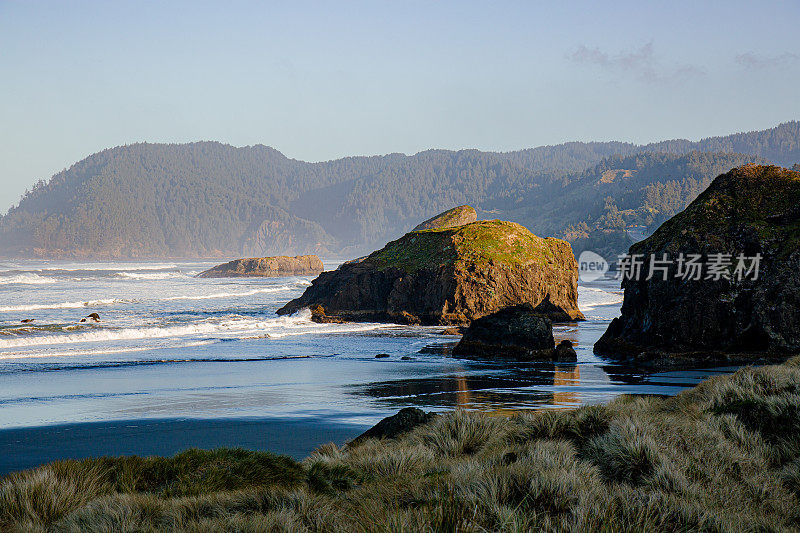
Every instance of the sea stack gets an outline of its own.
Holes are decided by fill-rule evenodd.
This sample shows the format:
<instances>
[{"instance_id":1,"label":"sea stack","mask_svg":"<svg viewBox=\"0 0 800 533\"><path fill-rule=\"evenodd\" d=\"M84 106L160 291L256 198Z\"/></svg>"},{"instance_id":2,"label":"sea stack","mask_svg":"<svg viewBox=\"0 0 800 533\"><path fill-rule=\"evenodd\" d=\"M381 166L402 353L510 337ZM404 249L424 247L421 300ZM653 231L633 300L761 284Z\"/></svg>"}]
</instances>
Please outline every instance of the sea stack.
<instances>
[{"instance_id":1,"label":"sea stack","mask_svg":"<svg viewBox=\"0 0 800 533\"><path fill-rule=\"evenodd\" d=\"M278 314L289 314L309 306L317 320L375 321L435 325L461 325L509 306L526 303L536 306L546 299L568 320L584 318L577 306L577 264L568 242L558 239L537 237L521 225L497 220L412 231L359 261L342 264L336 271L322 273L303 294L280 309Z\"/></svg>"},{"instance_id":2,"label":"sea stack","mask_svg":"<svg viewBox=\"0 0 800 533\"><path fill-rule=\"evenodd\" d=\"M529 304L521 304L502 309L494 313L477 319L472 322L457 345L453 349L453 356L494 360L535 361L556 361L566 353L564 350L557 351L553 335L552 324L548 318L537 313L536 308ZM565 360L574 361L576 358L569 356Z\"/></svg>"},{"instance_id":3,"label":"sea stack","mask_svg":"<svg viewBox=\"0 0 800 533\"><path fill-rule=\"evenodd\" d=\"M200 273L197 277L204 278L239 277L272 277L316 275L325 270L321 261L316 255L303 255L294 257L282 256L239 259L222 264Z\"/></svg>"},{"instance_id":4,"label":"sea stack","mask_svg":"<svg viewBox=\"0 0 800 533\"><path fill-rule=\"evenodd\" d=\"M631 266L639 256L642 262L637 280L634 268L628 268L629 279L623 279L624 299L620 317L615 319L595 346L595 352L613 359L626 360L662 367L720 363L744 363L783 358L800 352L800 173L774 166L748 165L721 175L687 208L661 226L652 236L630 248ZM689 259L701 267L700 275L688 264Z\"/></svg>"}]
</instances>

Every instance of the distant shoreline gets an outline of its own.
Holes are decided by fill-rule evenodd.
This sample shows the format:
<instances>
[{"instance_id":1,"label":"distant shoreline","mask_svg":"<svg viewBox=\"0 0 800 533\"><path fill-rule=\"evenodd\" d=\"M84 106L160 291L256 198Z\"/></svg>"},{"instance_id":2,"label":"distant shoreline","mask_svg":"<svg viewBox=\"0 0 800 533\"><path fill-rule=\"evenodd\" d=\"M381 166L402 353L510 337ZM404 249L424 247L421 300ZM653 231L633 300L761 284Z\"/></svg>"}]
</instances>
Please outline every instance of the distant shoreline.
<instances>
[{"instance_id":1,"label":"distant shoreline","mask_svg":"<svg viewBox=\"0 0 800 533\"><path fill-rule=\"evenodd\" d=\"M77 423L4 429L0 430L0 476L13 472L33 468L56 460L120 455L169 456L189 448L211 449L221 447L238 447L287 455L299 460L304 458L320 445L333 442L340 445L363 432L369 425L348 424L329 417L315 417L300 419L266 418L262 419L243 418L209 419L148 419Z\"/></svg>"}]
</instances>

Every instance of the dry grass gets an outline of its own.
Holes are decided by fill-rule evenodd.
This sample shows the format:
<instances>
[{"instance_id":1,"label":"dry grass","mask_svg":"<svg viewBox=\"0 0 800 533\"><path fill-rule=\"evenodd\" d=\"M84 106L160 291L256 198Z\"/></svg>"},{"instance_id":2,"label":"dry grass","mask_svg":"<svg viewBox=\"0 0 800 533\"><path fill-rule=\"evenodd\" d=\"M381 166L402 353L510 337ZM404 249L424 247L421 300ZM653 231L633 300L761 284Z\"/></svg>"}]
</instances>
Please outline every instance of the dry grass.
<instances>
[{"instance_id":1,"label":"dry grass","mask_svg":"<svg viewBox=\"0 0 800 533\"><path fill-rule=\"evenodd\" d=\"M505 419L456 411L395 441L368 440L354 447L322 446L302 463L270 454L238 450L190 451L172 458L111 458L57 463L7 477L0 484L0 530L72 532L227 531L383 531L566 531L800 531L800 358L782 365L744 369L732 375L714 378L671 399L622 398L605 406L591 406L569 411L547 411Z\"/></svg>"}]
</instances>

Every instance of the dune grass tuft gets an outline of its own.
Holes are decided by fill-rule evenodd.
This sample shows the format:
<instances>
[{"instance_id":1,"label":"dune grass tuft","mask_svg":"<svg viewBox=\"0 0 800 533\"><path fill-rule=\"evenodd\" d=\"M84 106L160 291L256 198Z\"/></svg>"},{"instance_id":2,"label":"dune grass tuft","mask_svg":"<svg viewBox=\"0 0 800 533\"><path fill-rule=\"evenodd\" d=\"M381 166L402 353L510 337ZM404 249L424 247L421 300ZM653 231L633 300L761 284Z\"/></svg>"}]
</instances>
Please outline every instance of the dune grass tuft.
<instances>
[{"instance_id":1,"label":"dune grass tuft","mask_svg":"<svg viewBox=\"0 0 800 533\"><path fill-rule=\"evenodd\" d=\"M743 369L731 375L713 378L673 398L623 397L607 405L538 412L503 419L457 410L394 440L369 439L352 446L323 445L302 463L273 454L238 450L190 450L170 458L110 458L58 462L0 479L0 531L85 532L191 532L322 531L326 532L447 531L457 532L588 531L631 532L638 531L800 531L800 357L781 365Z\"/></svg>"}]
</instances>

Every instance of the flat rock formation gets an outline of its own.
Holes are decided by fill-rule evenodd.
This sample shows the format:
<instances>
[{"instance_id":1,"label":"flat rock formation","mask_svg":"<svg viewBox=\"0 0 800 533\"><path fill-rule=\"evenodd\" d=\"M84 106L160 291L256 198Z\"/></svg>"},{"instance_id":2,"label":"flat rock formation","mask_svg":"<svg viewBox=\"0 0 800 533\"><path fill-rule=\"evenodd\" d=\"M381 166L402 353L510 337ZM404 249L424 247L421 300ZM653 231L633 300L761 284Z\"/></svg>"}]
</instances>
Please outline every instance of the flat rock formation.
<instances>
[{"instance_id":1,"label":"flat rock formation","mask_svg":"<svg viewBox=\"0 0 800 533\"><path fill-rule=\"evenodd\" d=\"M475 209L468 205L463 205L446 211L423 222L414 228L412 231L421 231L433 229L441 229L455 227L471 223L477 221L477 213Z\"/></svg>"},{"instance_id":2,"label":"flat rock formation","mask_svg":"<svg viewBox=\"0 0 800 533\"><path fill-rule=\"evenodd\" d=\"M343 264L335 271L322 273L302 295L278 310L278 314L292 313L306 307L312 308L314 320L376 321L430 325L461 325L506 307L526 303L536 306L546 299L571 320L584 318L577 306L577 264L569 244L559 239L538 237L519 224L494 220L473 222L455 227L411 232L357 262Z\"/></svg>"},{"instance_id":3,"label":"flat rock formation","mask_svg":"<svg viewBox=\"0 0 800 533\"><path fill-rule=\"evenodd\" d=\"M315 275L321 273L324 269L322 262L316 255L304 255L292 257L283 256L239 259L222 264L200 273L197 277L206 278L235 277L273 277Z\"/></svg>"},{"instance_id":4,"label":"flat rock formation","mask_svg":"<svg viewBox=\"0 0 800 533\"><path fill-rule=\"evenodd\" d=\"M643 255L641 278L623 280L624 300L620 317L614 320L595 346L595 352L613 359L628 360L660 367L723 363L745 363L784 358L800 351L800 173L773 166L751 166L735 169L716 178L709 188L683 211L665 223L649 238L632 246L629 253ZM684 263L681 273L678 263L682 253L685 260L698 253L703 269L699 280ZM652 253L661 261L666 253L668 269L666 281L662 271L657 271L648 281ZM758 275L753 271L759 254Z\"/></svg>"}]
</instances>

